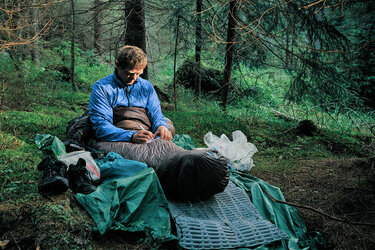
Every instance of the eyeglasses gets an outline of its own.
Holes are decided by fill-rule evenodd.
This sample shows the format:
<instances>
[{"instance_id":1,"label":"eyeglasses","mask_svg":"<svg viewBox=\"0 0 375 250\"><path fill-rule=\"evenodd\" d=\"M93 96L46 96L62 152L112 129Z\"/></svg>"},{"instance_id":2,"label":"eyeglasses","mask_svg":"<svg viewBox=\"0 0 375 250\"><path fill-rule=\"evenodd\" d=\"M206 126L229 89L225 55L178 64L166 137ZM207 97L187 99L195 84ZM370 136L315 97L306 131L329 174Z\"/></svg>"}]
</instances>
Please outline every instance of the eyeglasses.
<instances>
[{"instance_id":1,"label":"eyeglasses","mask_svg":"<svg viewBox=\"0 0 375 250\"><path fill-rule=\"evenodd\" d=\"M141 72L136 72L126 71L124 72L127 77L135 77L133 76L139 77L142 73L143 75L143 71Z\"/></svg>"}]
</instances>

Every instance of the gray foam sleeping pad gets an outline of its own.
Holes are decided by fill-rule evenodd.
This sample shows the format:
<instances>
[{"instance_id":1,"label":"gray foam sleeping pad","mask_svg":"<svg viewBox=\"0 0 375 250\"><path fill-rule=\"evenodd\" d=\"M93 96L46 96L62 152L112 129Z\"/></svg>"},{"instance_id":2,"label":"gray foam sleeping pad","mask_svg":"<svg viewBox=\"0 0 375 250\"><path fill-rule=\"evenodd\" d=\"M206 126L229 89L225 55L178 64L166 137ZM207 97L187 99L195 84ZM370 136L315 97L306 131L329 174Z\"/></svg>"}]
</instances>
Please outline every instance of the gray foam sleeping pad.
<instances>
[{"instance_id":1,"label":"gray foam sleeping pad","mask_svg":"<svg viewBox=\"0 0 375 250\"><path fill-rule=\"evenodd\" d=\"M145 144L138 144L127 142L101 142L93 140L90 142L90 146L96 149L105 153L114 152L119 154L126 159L134 160L139 161L145 163L150 167L155 168L161 160L162 160L167 156L174 153L181 152L186 150L178 146L172 142L161 139L157 139Z\"/></svg>"}]
</instances>

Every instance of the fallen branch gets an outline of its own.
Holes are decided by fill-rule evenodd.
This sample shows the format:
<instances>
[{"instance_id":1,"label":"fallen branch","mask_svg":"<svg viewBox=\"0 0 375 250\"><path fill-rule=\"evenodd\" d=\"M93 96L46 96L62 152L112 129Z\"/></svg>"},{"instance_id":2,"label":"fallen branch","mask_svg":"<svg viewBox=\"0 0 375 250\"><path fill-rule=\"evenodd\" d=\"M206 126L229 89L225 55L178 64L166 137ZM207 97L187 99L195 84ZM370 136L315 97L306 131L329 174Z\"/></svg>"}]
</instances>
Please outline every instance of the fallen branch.
<instances>
[{"instance_id":1,"label":"fallen branch","mask_svg":"<svg viewBox=\"0 0 375 250\"><path fill-rule=\"evenodd\" d=\"M370 126L367 121L364 120L363 117L361 117L358 113L353 110L349 108L345 108L357 116L369 130L374 137L375 135L374 126ZM350 112L349 114L349 118L352 119L350 116ZM354 122L353 120L353 123L357 126Z\"/></svg>"},{"instance_id":2,"label":"fallen branch","mask_svg":"<svg viewBox=\"0 0 375 250\"><path fill-rule=\"evenodd\" d=\"M375 226L375 224L374 223L358 222L352 222L348 220L339 218L325 213L321 211L314 208L302 205L299 205L295 204L285 201L279 200L275 198L265 190L262 190L275 202L285 204L291 206L309 210L317 213L324 216L337 221L354 225L374 226Z\"/></svg>"},{"instance_id":3,"label":"fallen branch","mask_svg":"<svg viewBox=\"0 0 375 250\"><path fill-rule=\"evenodd\" d=\"M300 11L303 7L303 9L307 9L313 6L322 2L326 2L323 0L318 0L318 1L311 3L311 4L300 7L299 9Z\"/></svg>"},{"instance_id":4,"label":"fallen branch","mask_svg":"<svg viewBox=\"0 0 375 250\"><path fill-rule=\"evenodd\" d=\"M298 121L300 120L287 114L285 114L273 109L271 109L270 112L276 116L283 119L287 121Z\"/></svg>"}]
</instances>

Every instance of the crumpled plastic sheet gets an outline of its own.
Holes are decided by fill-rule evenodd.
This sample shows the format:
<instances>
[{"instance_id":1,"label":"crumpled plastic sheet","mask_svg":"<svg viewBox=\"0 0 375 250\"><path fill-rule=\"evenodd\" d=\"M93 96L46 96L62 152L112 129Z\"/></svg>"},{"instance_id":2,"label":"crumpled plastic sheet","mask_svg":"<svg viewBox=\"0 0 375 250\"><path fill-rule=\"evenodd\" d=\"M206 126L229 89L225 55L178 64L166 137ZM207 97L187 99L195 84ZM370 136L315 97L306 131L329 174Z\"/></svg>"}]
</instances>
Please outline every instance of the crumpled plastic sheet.
<instances>
[{"instance_id":1,"label":"crumpled plastic sheet","mask_svg":"<svg viewBox=\"0 0 375 250\"><path fill-rule=\"evenodd\" d=\"M246 135L242 131L238 130L232 133L233 141L230 141L228 137L224 134L219 137L215 135L210 131L204 137L204 141L207 146L211 148L217 149L221 154L225 156L232 167L236 170L246 172L250 171L253 166L254 166L252 157L258 150L255 145L247 141Z\"/></svg>"}]
</instances>

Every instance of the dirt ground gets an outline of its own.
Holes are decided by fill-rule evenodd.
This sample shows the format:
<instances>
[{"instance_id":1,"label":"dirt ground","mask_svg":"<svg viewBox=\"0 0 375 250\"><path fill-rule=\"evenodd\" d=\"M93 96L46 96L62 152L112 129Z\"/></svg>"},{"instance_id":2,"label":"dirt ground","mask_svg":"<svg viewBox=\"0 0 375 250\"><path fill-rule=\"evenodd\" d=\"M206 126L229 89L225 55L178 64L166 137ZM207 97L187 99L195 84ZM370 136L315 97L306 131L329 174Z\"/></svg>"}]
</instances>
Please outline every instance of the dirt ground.
<instances>
[{"instance_id":1,"label":"dirt ground","mask_svg":"<svg viewBox=\"0 0 375 250\"><path fill-rule=\"evenodd\" d=\"M280 188L285 197L286 201L294 204L308 207L320 211L326 215L322 215L312 210L300 207L297 207L305 221L309 231L318 231L324 234L330 249L375 249L375 168L374 159L354 159L332 160L323 159L325 160L302 161L298 164L301 165L290 173L282 173L282 171L258 171L254 168L251 174L264 180L271 184ZM346 222L338 221L342 220Z\"/></svg>"}]
</instances>

